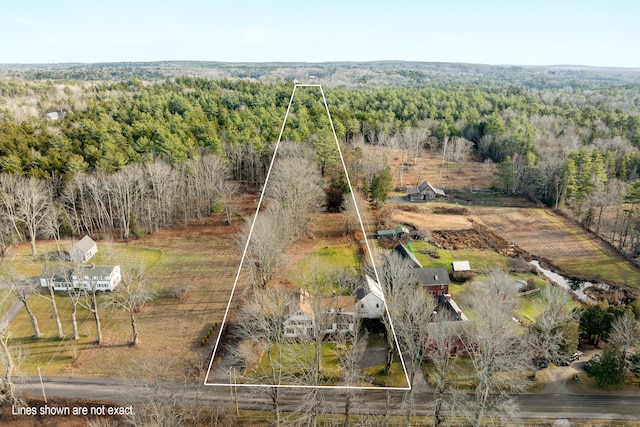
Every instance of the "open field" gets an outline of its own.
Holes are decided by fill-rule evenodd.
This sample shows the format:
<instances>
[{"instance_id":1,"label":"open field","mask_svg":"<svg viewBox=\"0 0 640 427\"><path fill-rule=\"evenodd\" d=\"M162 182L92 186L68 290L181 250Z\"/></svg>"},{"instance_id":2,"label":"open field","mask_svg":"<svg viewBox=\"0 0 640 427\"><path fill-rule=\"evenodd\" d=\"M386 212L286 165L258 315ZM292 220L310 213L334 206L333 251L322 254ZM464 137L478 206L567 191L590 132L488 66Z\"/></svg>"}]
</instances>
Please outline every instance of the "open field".
<instances>
[{"instance_id":1,"label":"open field","mask_svg":"<svg viewBox=\"0 0 640 427\"><path fill-rule=\"evenodd\" d=\"M26 312L22 309L10 327L11 343L27 356L21 367L21 373L34 374L39 364L43 375L75 375L118 376L125 375L139 364L178 365L175 375L183 375L189 366L195 376L203 365L208 364L209 350L200 344L201 336L215 323L221 321L240 258L240 251L233 240L239 226L227 226L218 221L182 229L167 230L127 243L105 243L98 241L99 252L94 262L119 263L123 266L144 263L150 284L158 296L137 315L141 344L136 348L130 347L131 329L128 314L120 311L101 311L101 320L105 344L99 347L94 344L96 334L93 317L86 309L79 308L78 319L81 338L76 342L67 338L71 335L70 302L61 294L56 298L66 338L57 340L49 301L32 295L29 300L38 319L44 339L34 340ZM13 263L14 270L33 275L39 273L27 253L29 245L21 245L14 250L20 256ZM54 249L53 242L42 242L37 246L41 252ZM175 296L180 289L187 291L181 299Z\"/></svg>"},{"instance_id":2,"label":"open field","mask_svg":"<svg viewBox=\"0 0 640 427\"><path fill-rule=\"evenodd\" d=\"M158 292L158 298L146 306L138 316L141 344L138 348L130 348L131 330L128 315L123 312L101 312L105 345L99 347L94 344L95 332L92 315L85 309L80 309L79 316L81 338L76 343L68 339L71 329L69 318L70 302L64 297L59 297L58 302L67 339L57 340L49 302L41 298L31 297L45 339L34 341L26 314L23 309L11 327L12 344L19 347L26 358L20 367L23 373L34 374L40 365L43 375L114 376L128 375L139 366L146 365L152 370L160 366L171 366L176 377L186 373L192 378L201 377L208 364L212 341L206 347L201 345L202 338L212 326L221 322L242 251L235 240L241 224L223 225L222 217L214 216L205 223L184 228L163 231L127 243L98 241L99 250L95 263L131 265L141 260L146 264L151 284ZM640 272L615 254L604 249L599 242L569 221L546 210L533 208L466 207L467 212L458 215L442 213L444 208L455 206L443 203L423 204L401 203L393 217L394 221L412 226L447 231L473 230L480 226L532 255L550 260L567 275L589 277L601 277L640 288ZM359 258L355 246L341 233L342 223L339 215L321 214L313 229L315 236L288 254L286 268L291 270L313 259L335 266L359 268ZM469 259L475 269L505 268L508 257L491 249L466 248L453 250L437 248L426 242L413 242L414 248L424 266L449 266L453 260ZM15 256L10 268L24 276L38 275L41 267L29 254L29 247L25 244L12 249ZM531 318L536 316L535 295L522 303L521 311ZM55 250L54 242L39 242L38 247L41 253ZM436 250L439 258L420 252L421 249ZM187 292L183 298L174 297L181 288ZM364 218L372 225L371 215L368 211Z\"/></svg>"},{"instance_id":3,"label":"open field","mask_svg":"<svg viewBox=\"0 0 640 427\"><path fill-rule=\"evenodd\" d=\"M528 253L535 258L540 258L552 263L555 268L566 275L584 279L599 280L640 289L640 270L573 222L548 210L536 208L494 207L467 207L469 215L451 215L433 214L432 209L440 204L418 204L402 203L392 218L400 224L406 224L417 228L426 227L432 231L441 230L447 231L467 230L480 225L509 244Z\"/></svg>"}]
</instances>

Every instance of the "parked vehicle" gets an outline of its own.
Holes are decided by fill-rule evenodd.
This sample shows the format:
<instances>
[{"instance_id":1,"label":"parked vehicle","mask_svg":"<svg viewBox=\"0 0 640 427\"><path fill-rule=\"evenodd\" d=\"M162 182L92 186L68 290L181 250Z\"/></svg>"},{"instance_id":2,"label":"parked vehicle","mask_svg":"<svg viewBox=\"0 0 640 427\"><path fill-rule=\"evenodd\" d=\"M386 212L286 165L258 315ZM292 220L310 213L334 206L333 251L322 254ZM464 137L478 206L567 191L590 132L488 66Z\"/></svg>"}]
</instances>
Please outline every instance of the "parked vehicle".
<instances>
[{"instance_id":1,"label":"parked vehicle","mask_svg":"<svg viewBox=\"0 0 640 427\"><path fill-rule=\"evenodd\" d=\"M579 351L577 352L576 352L570 356L569 360L572 362L580 359L583 354L583 352Z\"/></svg>"}]
</instances>

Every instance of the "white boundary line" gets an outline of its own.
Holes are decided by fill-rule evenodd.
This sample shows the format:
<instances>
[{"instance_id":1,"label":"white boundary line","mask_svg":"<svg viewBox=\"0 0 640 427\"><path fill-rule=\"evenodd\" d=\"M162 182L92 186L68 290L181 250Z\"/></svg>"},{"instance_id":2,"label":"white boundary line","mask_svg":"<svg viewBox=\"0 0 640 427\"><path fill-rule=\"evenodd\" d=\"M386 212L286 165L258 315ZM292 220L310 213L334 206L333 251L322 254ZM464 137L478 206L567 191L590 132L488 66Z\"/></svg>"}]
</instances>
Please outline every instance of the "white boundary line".
<instances>
[{"instance_id":1,"label":"white boundary line","mask_svg":"<svg viewBox=\"0 0 640 427\"><path fill-rule=\"evenodd\" d=\"M212 354L204 384L210 386L243 387L285 388L302 389L334 389L406 391L411 389L408 373L393 324L388 309L385 310L394 339L408 387L360 386L310 386L306 385L262 384L241 383L237 384L223 383L207 383L216 353L219 345L223 329L227 319L243 265L253 231L271 172L296 90L299 87L316 87L320 90L335 141L356 211L377 282L380 283L380 279L366 233L353 188L347 170L343 155L339 144L322 85L318 84L295 84L290 99L270 164L264 182L263 187L244 248L242 256L218 335ZM386 309L386 297L383 301Z\"/></svg>"}]
</instances>

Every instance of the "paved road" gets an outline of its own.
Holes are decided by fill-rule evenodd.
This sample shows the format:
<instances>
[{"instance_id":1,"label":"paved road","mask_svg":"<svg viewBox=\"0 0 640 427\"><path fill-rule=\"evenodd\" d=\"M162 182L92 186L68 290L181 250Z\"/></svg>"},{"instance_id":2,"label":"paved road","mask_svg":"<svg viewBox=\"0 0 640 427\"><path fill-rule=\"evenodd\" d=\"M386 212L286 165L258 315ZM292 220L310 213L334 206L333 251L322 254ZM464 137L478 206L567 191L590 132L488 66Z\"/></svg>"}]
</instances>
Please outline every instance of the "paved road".
<instances>
[{"instance_id":1,"label":"paved road","mask_svg":"<svg viewBox=\"0 0 640 427\"><path fill-rule=\"evenodd\" d=\"M584 395L532 394L515 397L521 408L522 416L526 418L576 418L640 420L640 396L632 397ZM43 378L46 396L115 401L127 405L146 399L142 390L130 384L112 380L59 378ZM195 384L187 386L165 386L160 390L168 395L177 392L188 398L196 398L212 402L221 407L230 407L233 403L230 387L206 386ZM247 409L269 409L269 398L263 393L257 393L246 387L237 387L240 407ZM381 391L365 391L366 411L383 414L386 407L386 393ZM293 390L285 389L282 394L282 410L296 410L304 390ZM30 378L19 387L24 392L37 396L42 396L41 386L37 378ZM334 403L336 411L340 412L344 403L344 392L322 392L326 399ZM401 411L402 392L391 392L391 406L394 410ZM428 392L416 392L416 402L427 402L432 398ZM421 408L419 403L417 413L427 414L427 410Z\"/></svg>"}]
</instances>

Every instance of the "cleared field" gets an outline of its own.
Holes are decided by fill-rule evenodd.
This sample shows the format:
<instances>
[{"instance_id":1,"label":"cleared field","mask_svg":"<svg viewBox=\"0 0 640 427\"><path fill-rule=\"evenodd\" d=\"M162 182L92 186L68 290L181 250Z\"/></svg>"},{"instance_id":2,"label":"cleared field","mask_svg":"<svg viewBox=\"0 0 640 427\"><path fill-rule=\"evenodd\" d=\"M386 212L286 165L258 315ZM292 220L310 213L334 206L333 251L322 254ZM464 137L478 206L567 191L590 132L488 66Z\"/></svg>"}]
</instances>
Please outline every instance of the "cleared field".
<instances>
[{"instance_id":1,"label":"cleared field","mask_svg":"<svg viewBox=\"0 0 640 427\"><path fill-rule=\"evenodd\" d=\"M640 289L640 270L617 253L604 245L591 234L586 232L573 222L543 209L503 208L473 209L475 220L491 230L529 253L545 258L569 275L592 280L603 280Z\"/></svg>"},{"instance_id":2,"label":"cleared field","mask_svg":"<svg viewBox=\"0 0 640 427\"><path fill-rule=\"evenodd\" d=\"M151 285L157 292L157 298L145 306L137 316L141 344L135 348L130 347L131 329L128 313L102 310L101 317L104 345L94 345L96 334L93 317L86 309L79 309L78 319L81 338L78 342L71 340L70 303L62 294L56 299L66 337L62 340L57 340L50 302L33 295L29 300L38 319L44 339L35 340L26 313L22 309L10 327L11 344L26 357L21 366L21 373L34 374L39 364L43 375L68 375L125 376L145 365L149 371L164 366L179 378L188 375L198 376L203 365L208 364L209 349L201 345L201 337L215 323L221 323L241 254L234 239L239 225L227 226L220 221L211 224L164 231L127 243L106 243L98 241L98 254L94 261L134 265L139 261L144 262ZM37 274L30 257L21 255L20 261L13 264L19 271ZM50 241L38 244L39 251L53 250L54 246ZM181 299L175 296L179 289L187 291ZM15 249L20 255L29 249L21 246Z\"/></svg>"},{"instance_id":3,"label":"cleared field","mask_svg":"<svg viewBox=\"0 0 640 427\"><path fill-rule=\"evenodd\" d=\"M469 221L469 216L463 215L454 215L434 214L429 211L421 210L417 212L398 211L393 215L392 220L402 224L409 224L414 225L422 223L427 215L429 223L434 225L427 227L433 230L462 230L472 228L473 222Z\"/></svg>"},{"instance_id":4,"label":"cleared field","mask_svg":"<svg viewBox=\"0 0 640 427\"><path fill-rule=\"evenodd\" d=\"M469 215L449 215L433 214L426 207L416 212L406 212L399 209L393 220L417 227L426 227L431 230L458 230L470 228L476 224L484 227L501 238L536 257L545 259L551 262L566 275L592 280L601 280L640 289L640 270L574 223L550 211L538 208L495 207L468 207Z\"/></svg>"}]
</instances>

